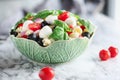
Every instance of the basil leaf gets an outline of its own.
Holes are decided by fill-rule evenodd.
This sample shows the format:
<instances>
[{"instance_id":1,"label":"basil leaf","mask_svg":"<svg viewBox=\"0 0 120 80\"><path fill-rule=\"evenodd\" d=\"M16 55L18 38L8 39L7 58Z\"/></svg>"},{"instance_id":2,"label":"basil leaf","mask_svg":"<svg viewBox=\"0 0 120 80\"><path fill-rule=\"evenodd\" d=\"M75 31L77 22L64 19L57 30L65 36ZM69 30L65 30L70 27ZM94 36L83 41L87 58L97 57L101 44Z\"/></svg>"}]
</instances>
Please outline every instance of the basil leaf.
<instances>
[{"instance_id":1,"label":"basil leaf","mask_svg":"<svg viewBox=\"0 0 120 80\"><path fill-rule=\"evenodd\" d=\"M64 22L59 20L55 20L55 23L54 21L55 26L57 26L61 27L66 31L71 31L71 30L68 25Z\"/></svg>"},{"instance_id":2,"label":"basil leaf","mask_svg":"<svg viewBox=\"0 0 120 80\"><path fill-rule=\"evenodd\" d=\"M95 27L90 21L82 19L79 18L78 20L81 24L85 26L85 27L90 33L90 34L94 32L95 28Z\"/></svg>"},{"instance_id":3,"label":"basil leaf","mask_svg":"<svg viewBox=\"0 0 120 80\"><path fill-rule=\"evenodd\" d=\"M53 10L52 14L54 15L58 15L62 13L64 11L60 10Z\"/></svg>"},{"instance_id":4,"label":"basil leaf","mask_svg":"<svg viewBox=\"0 0 120 80\"><path fill-rule=\"evenodd\" d=\"M58 26L56 26L53 32L50 36L50 38L53 38L55 40L64 40L64 29Z\"/></svg>"},{"instance_id":5,"label":"basil leaf","mask_svg":"<svg viewBox=\"0 0 120 80\"><path fill-rule=\"evenodd\" d=\"M68 34L65 32L64 33L64 40L68 40L69 38Z\"/></svg>"},{"instance_id":6,"label":"basil leaf","mask_svg":"<svg viewBox=\"0 0 120 80\"><path fill-rule=\"evenodd\" d=\"M35 16L33 20L37 18L42 18L43 19L47 17L49 15L53 13L53 10L45 10L38 12L36 16Z\"/></svg>"},{"instance_id":7,"label":"basil leaf","mask_svg":"<svg viewBox=\"0 0 120 80\"><path fill-rule=\"evenodd\" d=\"M38 12L36 16L35 16L33 20L37 18L42 18L43 19L52 14L53 15L58 15L62 13L62 10L44 10L39 12Z\"/></svg>"},{"instance_id":8,"label":"basil leaf","mask_svg":"<svg viewBox=\"0 0 120 80\"><path fill-rule=\"evenodd\" d=\"M29 13L23 18L27 20L28 19L31 17L34 17L36 15L32 13Z\"/></svg>"},{"instance_id":9,"label":"basil leaf","mask_svg":"<svg viewBox=\"0 0 120 80\"><path fill-rule=\"evenodd\" d=\"M56 10L58 13L58 15L62 13L64 10Z\"/></svg>"}]
</instances>

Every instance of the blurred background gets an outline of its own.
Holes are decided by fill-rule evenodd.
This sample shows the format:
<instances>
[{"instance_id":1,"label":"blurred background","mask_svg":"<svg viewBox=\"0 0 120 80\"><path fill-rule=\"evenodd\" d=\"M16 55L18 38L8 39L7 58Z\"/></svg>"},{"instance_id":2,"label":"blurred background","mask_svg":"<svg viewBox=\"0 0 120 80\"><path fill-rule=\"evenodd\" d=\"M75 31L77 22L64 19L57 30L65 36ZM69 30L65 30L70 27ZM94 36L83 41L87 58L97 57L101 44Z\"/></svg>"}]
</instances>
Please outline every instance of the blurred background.
<instances>
[{"instance_id":1,"label":"blurred background","mask_svg":"<svg viewBox=\"0 0 120 80\"><path fill-rule=\"evenodd\" d=\"M119 6L120 8L119 4L120 6L120 0L0 0L0 40L6 40L8 38L10 30L11 27L14 26L15 23L25 15L28 13L26 12L37 12L44 9L64 9L70 11L79 15L84 18L86 18L91 19L91 16L93 20L94 19L97 18L93 15L97 15L102 14L102 17L98 17L100 18L96 20L103 20L103 17L107 18L107 20L111 20L116 22L120 22L120 11ZM106 23L109 21L105 21Z\"/></svg>"}]
</instances>

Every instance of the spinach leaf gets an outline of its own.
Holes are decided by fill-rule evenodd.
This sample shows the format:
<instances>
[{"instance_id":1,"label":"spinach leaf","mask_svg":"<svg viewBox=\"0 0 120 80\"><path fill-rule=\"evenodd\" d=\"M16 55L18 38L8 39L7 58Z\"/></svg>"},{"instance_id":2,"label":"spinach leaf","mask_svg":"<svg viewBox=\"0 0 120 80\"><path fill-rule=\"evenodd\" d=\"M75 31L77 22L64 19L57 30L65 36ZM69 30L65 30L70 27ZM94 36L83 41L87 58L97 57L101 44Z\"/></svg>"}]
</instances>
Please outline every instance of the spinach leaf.
<instances>
[{"instance_id":1,"label":"spinach leaf","mask_svg":"<svg viewBox=\"0 0 120 80\"><path fill-rule=\"evenodd\" d=\"M66 31L71 31L71 30L68 25L64 22L59 20L55 20L55 23L54 21L55 26L57 26L61 27Z\"/></svg>"}]
</instances>

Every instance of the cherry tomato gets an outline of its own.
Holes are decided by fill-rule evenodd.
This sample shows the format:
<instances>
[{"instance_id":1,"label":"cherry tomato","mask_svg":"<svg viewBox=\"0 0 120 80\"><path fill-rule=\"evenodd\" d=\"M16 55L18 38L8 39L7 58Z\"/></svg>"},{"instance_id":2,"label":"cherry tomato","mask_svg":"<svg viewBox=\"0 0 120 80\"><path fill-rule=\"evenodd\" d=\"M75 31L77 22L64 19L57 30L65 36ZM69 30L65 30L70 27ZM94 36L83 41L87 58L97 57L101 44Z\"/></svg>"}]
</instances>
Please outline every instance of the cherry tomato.
<instances>
[{"instance_id":1,"label":"cherry tomato","mask_svg":"<svg viewBox=\"0 0 120 80\"><path fill-rule=\"evenodd\" d=\"M69 25L69 28L73 29L74 28L73 25Z\"/></svg>"},{"instance_id":2,"label":"cherry tomato","mask_svg":"<svg viewBox=\"0 0 120 80\"><path fill-rule=\"evenodd\" d=\"M108 51L104 49L102 49L101 51L100 49L99 56L101 60L101 61L105 61L109 59L110 58L109 51Z\"/></svg>"},{"instance_id":3,"label":"cherry tomato","mask_svg":"<svg viewBox=\"0 0 120 80\"><path fill-rule=\"evenodd\" d=\"M116 57L119 51L118 52L118 48L111 46L110 46L108 50L109 50L111 58L112 58Z\"/></svg>"},{"instance_id":4,"label":"cherry tomato","mask_svg":"<svg viewBox=\"0 0 120 80\"><path fill-rule=\"evenodd\" d=\"M85 28L86 27L82 25L82 26L79 27L82 29L83 32Z\"/></svg>"},{"instance_id":5,"label":"cherry tomato","mask_svg":"<svg viewBox=\"0 0 120 80\"><path fill-rule=\"evenodd\" d=\"M41 28L41 24L37 23L32 23L28 25L29 29L33 31L39 30Z\"/></svg>"},{"instance_id":6,"label":"cherry tomato","mask_svg":"<svg viewBox=\"0 0 120 80\"><path fill-rule=\"evenodd\" d=\"M58 17L59 20L65 21L69 16L69 12L66 11L66 12L61 13Z\"/></svg>"},{"instance_id":7,"label":"cherry tomato","mask_svg":"<svg viewBox=\"0 0 120 80\"><path fill-rule=\"evenodd\" d=\"M25 33L27 32L23 31L25 32L21 32L20 34L22 38L27 38L28 37Z\"/></svg>"},{"instance_id":8,"label":"cherry tomato","mask_svg":"<svg viewBox=\"0 0 120 80\"><path fill-rule=\"evenodd\" d=\"M67 32L69 36L72 32Z\"/></svg>"},{"instance_id":9,"label":"cherry tomato","mask_svg":"<svg viewBox=\"0 0 120 80\"><path fill-rule=\"evenodd\" d=\"M23 25L23 23L20 23L20 25L19 23L17 27L22 27Z\"/></svg>"},{"instance_id":10,"label":"cherry tomato","mask_svg":"<svg viewBox=\"0 0 120 80\"><path fill-rule=\"evenodd\" d=\"M52 68L50 67L45 67L41 69L39 75L39 76L41 79L42 80L52 80L54 76L54 72Z\"/></svg>"}]
</instances>

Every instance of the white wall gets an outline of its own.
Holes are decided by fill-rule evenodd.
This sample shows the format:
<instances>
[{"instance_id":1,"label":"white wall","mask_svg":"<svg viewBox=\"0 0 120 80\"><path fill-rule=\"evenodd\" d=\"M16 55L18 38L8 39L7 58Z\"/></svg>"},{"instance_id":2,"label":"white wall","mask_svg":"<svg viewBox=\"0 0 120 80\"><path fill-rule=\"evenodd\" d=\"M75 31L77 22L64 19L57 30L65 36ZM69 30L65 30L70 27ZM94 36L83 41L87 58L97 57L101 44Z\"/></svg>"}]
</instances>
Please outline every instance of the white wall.
<instances>
[{"instance_id":1,"label":"white wall","mask_svg":"<svg viewBox=\"0 0 120 80\"><path fill-rule=\"evenodd\" d=\"M108 9L109 13L108 11L110 17L114 19L115 19L115 20L120 22L120 0L109 0L109 1L108 5L109 4Z\"/></svg>"}]
</instances>

